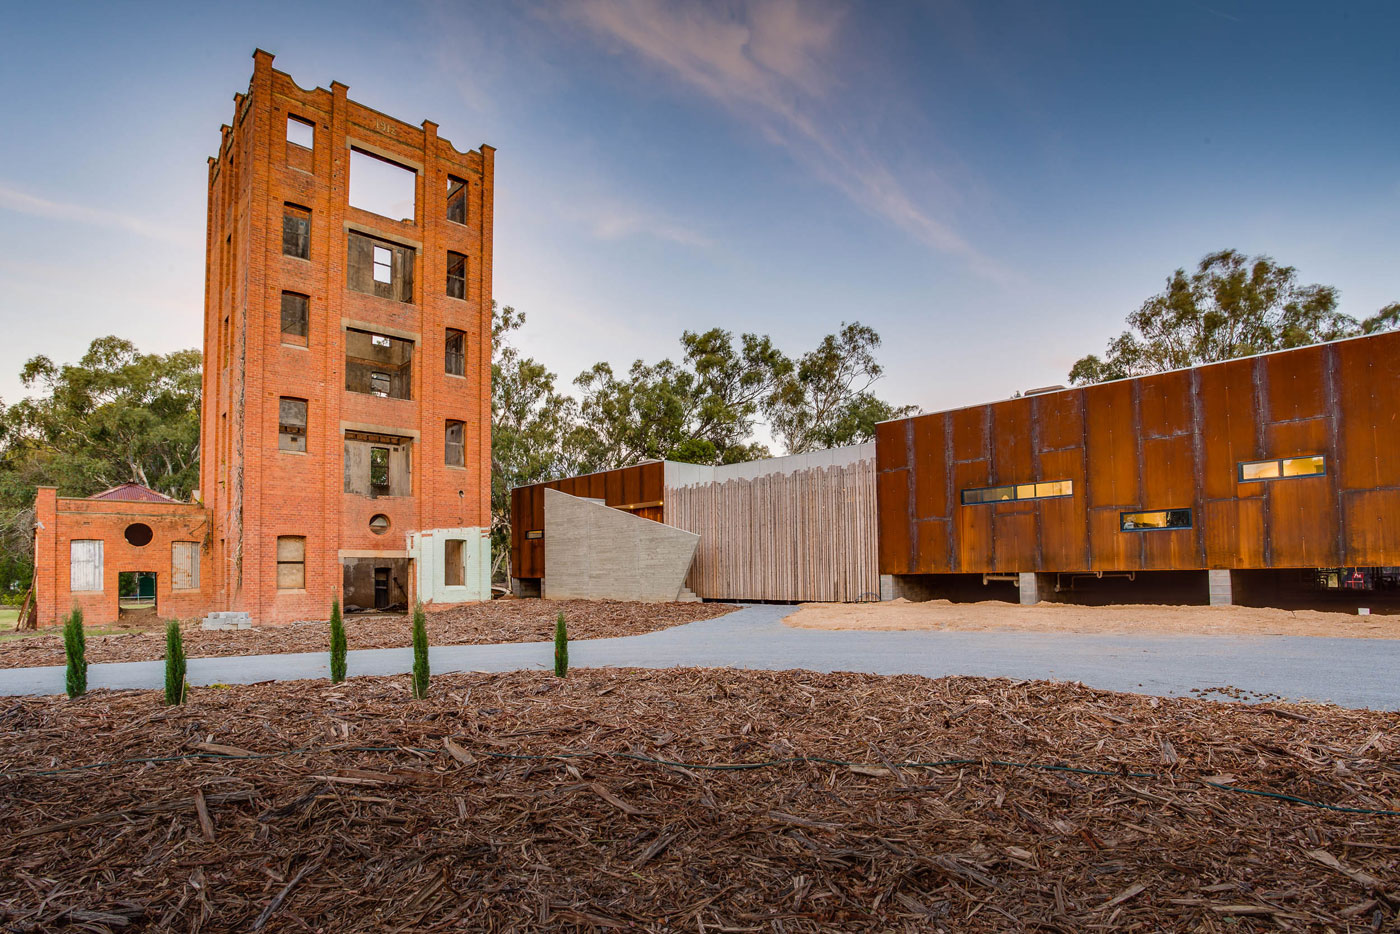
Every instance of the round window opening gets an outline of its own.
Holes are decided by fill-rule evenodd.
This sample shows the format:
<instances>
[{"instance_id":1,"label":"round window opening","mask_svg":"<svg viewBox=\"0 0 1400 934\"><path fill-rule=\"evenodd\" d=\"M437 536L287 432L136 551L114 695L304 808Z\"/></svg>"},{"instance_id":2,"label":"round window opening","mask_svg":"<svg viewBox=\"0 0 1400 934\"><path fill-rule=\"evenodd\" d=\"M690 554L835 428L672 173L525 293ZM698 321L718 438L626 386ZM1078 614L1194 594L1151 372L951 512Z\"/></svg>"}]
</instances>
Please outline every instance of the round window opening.
<instances>
[{"instance_id":1,"label":"round window opening","mask_svg":"<svg viewBox=\"0 0 1400 934\"><path fill-rule=\"evenodd\" d=\"M129 544L139 547L147 545L152 539L153 533L150 527L143 523L133 523L126 527L124 534L125 539Z\"/></svg>"},{"instance_id":2,"label":"round window opening","mask_svg":"<svg viewBox=\"0 0 1400 934\"><path fill-rule=\"evenodd\" d=\"M388 517L382 514L377 514L370 519L369 526L371 531L375 534L380 535L384 534L389 530L390 524Z\"/></svg>"}]
</instances>

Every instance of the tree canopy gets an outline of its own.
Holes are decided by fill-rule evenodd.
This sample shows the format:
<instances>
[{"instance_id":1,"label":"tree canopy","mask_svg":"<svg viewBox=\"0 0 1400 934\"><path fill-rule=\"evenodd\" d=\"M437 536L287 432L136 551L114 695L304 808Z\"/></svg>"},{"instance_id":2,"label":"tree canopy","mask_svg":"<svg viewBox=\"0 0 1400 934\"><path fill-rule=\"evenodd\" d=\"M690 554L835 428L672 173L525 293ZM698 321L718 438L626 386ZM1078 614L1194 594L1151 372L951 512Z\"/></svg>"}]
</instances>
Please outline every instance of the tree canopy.
<instances>
[{"instance_id":1,"label":"tree canopy","mask_svg":"<svg viewBox=\"0 0 1400 934\"><path fill-rule=\"evenodd\" d=\"M1167 280L1164 288L1127 317L1128 329L1110 342L1104 357L1089 355L1076 362L1068 375L1072 383L1079 385L1147 374L1392 329L1400 325L1400 303L1389 304L1373 316L1360 321L1338 311L1339 291L1331 286L1299 284L1295 267L1280 265L1266 255L1251 257L1229 248L1203 257L1192 275L1179 268Z\"/></svg>"}]
</instances>

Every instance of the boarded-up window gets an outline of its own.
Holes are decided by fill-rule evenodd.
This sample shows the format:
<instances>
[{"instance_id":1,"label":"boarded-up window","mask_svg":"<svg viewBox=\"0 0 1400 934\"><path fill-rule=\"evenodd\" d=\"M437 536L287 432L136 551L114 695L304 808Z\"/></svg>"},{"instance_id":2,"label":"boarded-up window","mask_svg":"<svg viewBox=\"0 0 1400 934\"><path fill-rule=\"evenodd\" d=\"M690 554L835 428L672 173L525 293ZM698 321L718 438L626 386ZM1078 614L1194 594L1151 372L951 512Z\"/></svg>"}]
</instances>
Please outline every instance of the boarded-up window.
<instances>
[{"instance_id":1,"label":"boarded-up window","mask_svg":"<svg viewBox=\"0 0 1400 934\"><path fill-rule=\"evenodd\" d=\"M175 541L172 545L172 590L198 590L200 586L200 559L201 547L199 542Z\"/></svg>"},{"instance_id":2,"label":"boarded-up window","mask_svg":"<svg viewBox=\"0 0 1400 934\"><path fill-rule=\"evenodd\" d=\"M70 590L74 592L98 592L103 590L103 540L72 540L70 544Z\"/></svg>"},{"instance_id":3,"label":"boarded-up window","mask_svg":"<svg viewBox=\"0 0 1400 934\"><path fill-rule=\"evenodd\" d=\"M447 466L465 467L464 440L464 422L455 420L448 420L446 424L445 437L445 462Z\"/></svg>"},{"instance_id":4,"label":"boarded-up window","mask_svg":"<svg viewBox=\"0 0 1400 934\"><path fill-rule=\"evenodd\" d=\"M460 376L465 376L465 332L454 329L447 329L445 347L445 374Z\"/></svg>"},{"instance_id":5,"label":"boarded-up window","mask_svg":"<svg viewBox=\"0 0 1400 934\"><path fill-rule=\"evenodd\" d=\"M446 293L449 298L466 299L466 277L467 271L466 256L460 253L449 251L447 255L448 259L446 285Z\"/></svg>"},{"instance_id":6,"label":"boarded-up window","mask_svg":"<svg viewBox=\"0 0 1400 934\"><path fill-rule=\"evenodd\" d=\"M291 204L285 204L283 223L283 254L309 260L310 220L310 210Z\"/></svg>"},{"instance_id":7,"label":"boarded-up window","mask_svg":"<svg viewBox=\"0 0 1400 934\"><path fill-rule=\"evenodd\" d=\"M348 234L347 288L402 302L411 302L413 298L413 276L415 251L410 247L352 232Z\"/></svg>"},{"instance_id":8,"label":"boarded-up window","mask_svg":"<svg viewBox=\"0 0 1400 934\"><path fill-rule=\"evenodd\" d=\"M307 346L309 330L309 297L298 293L283 291L281 298L281 337L282 343Z\"/></svg>"},{"instance_id":9,"label":"boarded-up window","mask_svg":"<svg viewBox=\"0 0 1400 934\"><path fill-rule=\"evenodd\" d=\"M465 541L458 539L447 539L444 543L444 586L454 587L465 585Z\"/></svg>"},{"instance_id":10,"label":"boarded-up window","mask_svg":"<svg viewBox=\"0 0 1400 934\"><path fill-rule=\"evenodd\" d=\"M277 589L282 590L298 590L305 589L305 538L298 536L278 536L277 541Z\"/></svg>"},{"instance_id":11,"label":"boarded-up window","mask_svg":"<svg viewBox=\"0 0 1400 934\"><path fill-rule=\"evenodd\" d=\"M279 400L279 440L278 445L280 450L305 453L307 449L307 401L284 397Z\"/></svg>"},{"instance_id":12,"label":"boarded-up window","mask_svg":"<svg viewBox=\"0 0 1400 934\"><path fill-rule=\"evenodd\" d=\"M447 205L447 220L463 225L467 224L467 197L468 187L466 181L449 175L448 180Z\"/></svg>"}]
</instances>

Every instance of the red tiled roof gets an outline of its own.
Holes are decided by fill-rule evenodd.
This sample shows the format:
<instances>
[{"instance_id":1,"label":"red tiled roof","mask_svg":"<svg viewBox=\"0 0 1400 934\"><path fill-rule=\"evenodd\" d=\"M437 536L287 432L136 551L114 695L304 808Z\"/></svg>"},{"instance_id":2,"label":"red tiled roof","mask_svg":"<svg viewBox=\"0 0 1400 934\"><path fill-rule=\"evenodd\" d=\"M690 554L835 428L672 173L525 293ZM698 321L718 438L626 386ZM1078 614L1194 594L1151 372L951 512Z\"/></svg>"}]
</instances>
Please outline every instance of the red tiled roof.
<instances>
[{"instance_id":1,"label":"red tiled roof","mask_svg":"<svg viewBox=\"0 0 1400 934\"><path fill-rule=\"evenodd\" d=\"M135 483L125 483L94 495L89 499L137 502L150 502L173 503L177 501L145 486Z\"/></svg>"}]
</instances>

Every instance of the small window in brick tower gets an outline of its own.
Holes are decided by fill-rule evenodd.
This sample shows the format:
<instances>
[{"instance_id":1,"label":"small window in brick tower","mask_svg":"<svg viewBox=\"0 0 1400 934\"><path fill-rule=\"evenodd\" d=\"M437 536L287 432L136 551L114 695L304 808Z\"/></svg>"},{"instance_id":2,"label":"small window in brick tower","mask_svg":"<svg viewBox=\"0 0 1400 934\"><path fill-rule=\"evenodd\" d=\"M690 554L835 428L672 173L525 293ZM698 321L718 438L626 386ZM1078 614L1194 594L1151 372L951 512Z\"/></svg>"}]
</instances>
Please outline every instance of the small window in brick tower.
<instances>
[{"instance_id":1,"label":"small window in brick tower","mask_svg":"<svg viewBox=\"0 0 1400 934\"><path fill-rule=\"evenodd\" d=\"M309 149L313 148L315 127L313 122L289 115L287 123L287 141L296 145Z\"/></svg>"},{"instance_id":2,"label":"small window in brick tower","mask_svg":"<svg viewBox=\"0 0 1400 934\"><path fill-rule=\"evenodd\" d=\"M305 590L305 538L300 536L278 536L276 545L277 575L277 590Z\"/></svg>"},{"instance_id":3,"label":"small window in brick tower","mask_svg":"<svg viewBox=\"0 0 1400 934\"><path fill-rule=\"evenodd\" d=\"M308 346L309 320L309 296L292 292L283 292L281 299L281 343Z\"/></svg>"},{"instance_id":4,"label":"small window in brick tower","mask_svg":"<svg viewBox=\"0 0 1400 934\"><path fill-rule=\"evenodd\" d=\"M468 187L466 181L449 175L448 180L447 203L447 220L463 225L467 224L467 197Z\"/></svg>"},{"instance_id":5,"label":"small window in brick tower","mask_svg":"<svg viewBox=\"0 0 1400 934\"><path fill-rule=\"evenodd\" d=\"M466 299L467 295L466 287L467 259L464 254L448 251L448 256L446 287L446 294L450 297L460 299Z\"/></svg>"},{"instance_id":6,"label":"small window in brick tower","mask_svg":"<svg viewBox=\"0 0 1400 934\"><path fill-rule=\"evenodd\" d=\"M447 329L446 333L445 354L445 373L449 375L465 376L465 332L454 329Z\"/></svg>"},{"instance_id":7,"label":"small window in brick tower","mask_svg":"<svg viewBox=\"0 0 1400 934\"><path fill-rule=\"evenodd\" d=\"M303 259L309 259L310 220L310 210L291 204L285 204L283 222L283 254Z\"/></svg>"},{"instance_id":8,"label":"small window in brick tower","mask_svg":"<svg viewBox=\"0 0 1400 934\"><path fill-rule=\"evenodd\" d=\"M306 431L307 427L307 400L284 398L279 399L279 450L304 453L307 449Z\"/></svg>"},{"instance_id":9,"label":"small window in brick tower","mask_svg":"<svg viewBox=\"0 0 1400 934\"><path fill-rule=\"evenodd\" d=\"M464 422L450 419L446 422L445 441L445 462L447 466L465 467L464 440Z\"/></svg>"}]
</instances>

